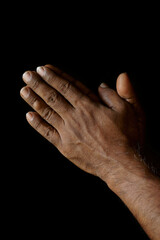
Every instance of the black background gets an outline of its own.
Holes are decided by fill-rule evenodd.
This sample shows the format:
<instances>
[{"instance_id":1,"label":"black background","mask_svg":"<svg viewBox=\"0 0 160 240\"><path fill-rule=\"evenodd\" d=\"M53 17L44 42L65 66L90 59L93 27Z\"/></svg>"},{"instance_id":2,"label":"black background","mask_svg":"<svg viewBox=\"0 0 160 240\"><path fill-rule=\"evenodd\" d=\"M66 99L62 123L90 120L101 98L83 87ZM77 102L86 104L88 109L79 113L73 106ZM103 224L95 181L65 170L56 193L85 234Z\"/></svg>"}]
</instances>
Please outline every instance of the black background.
<instances>
[{"instance_id":1,"label":"black background","mask_svg":"<svg viewBox=\"0 0 160 240\"><path fill-rule=\"evenodd\" d=\"M62 13L55 16L55 8L48 22L39 14L34 15L35 11L32 9L33 22L28 16L32 11L29 7L25 12L21 13L11 26L6 39L7 46L4 58L5 82L7 91L3 93L9 100L6 109L5 123L7 127L5 132L4 179L6 206L6 221L10 223L11 228L6 232L23 238L27 236L48 236L62 236L75 238L79 237L88 238L96 237L100 239L122 239L148 239L132 215L118 197L108 189L107 185L99 179L84 172L76 167L61 155L57 150L30 127L26 122L25 115L31 108L19 97L19 91L24 85L21 76L25 70L34 70L38 66L50 63L61 68L84 83L96 93L100 83L104 81L114 88L117 76L122 72L128 72L146 113L147 119L147 135L152 145L158 149L159 145L157 138L160 132L158 111L159 107L159 91L158 87L159 77L159 63L157 59L159 52L157 41L157 31L156 26L143 20L137 25L134 21L126 25L129 14L120 24L118 17L114 23L114 17L106 19L101 18L99 22L96 15L85 19L83 14L76 16L77 11L72 11L72 17L67 13L62 19ZM105 16L103 12L100 17ZM105 14L109 14L109 9ZM20 23L23 18L23 24Z\"/></svg>"}]
</instances>

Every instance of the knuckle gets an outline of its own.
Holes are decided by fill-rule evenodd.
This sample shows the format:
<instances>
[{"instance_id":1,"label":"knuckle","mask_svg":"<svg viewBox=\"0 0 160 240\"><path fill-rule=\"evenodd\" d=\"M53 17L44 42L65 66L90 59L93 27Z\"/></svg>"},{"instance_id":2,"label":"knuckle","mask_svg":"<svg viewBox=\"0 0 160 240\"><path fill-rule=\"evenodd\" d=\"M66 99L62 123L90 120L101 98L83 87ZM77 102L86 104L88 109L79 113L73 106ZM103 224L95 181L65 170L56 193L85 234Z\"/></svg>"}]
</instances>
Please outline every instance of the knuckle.
<instances>
[{"instance_id":1,"label":"knuckle","mask_svg":"<svg viewBox=\"0 0 160 240\"><path fill-rule=\"evenodd\" d=\"M32 89L34 90L38 88L39 84L39 80L37 79L33 76L32 77Z\"/></svg>"},{"instance_id":2,"label":"knuckle","mask_svg":"<svg viewBox=\"0 0 160 240\"><path fill-rule=\"evenodd\" d=\"M51 75L48 71L48 69L45 69L45 76L48 83L51 84L55 81L56 81L57 76L56 75L55 73L54 75L53 71Z\"/></svg>"},{"instance_id":3,"label":"knuckle","mask_svg":"<svg viewBox=\"0 0 160 240\"><path fill-rule=\"evenodd\" d=\"M46 120L49 121L51 119L52 113L53 112L51 108L48 107L44 109L46 110L43 111L42 117Z\"/></svg>"},{"instance_id":4,"label":"knuckle","mask_svg":"<svg viewBox=\"0 0 160 240\"><path fill-rule=\"evenodd\" d=\"M55 104L57 102L58 98L58 94L54 91L53 91L51 92L50 92L48 96L46 101L47 101L48 104Z\"/></svg>"},{"instance_id":5,"label":"knuckle","mask_svg":"<svg viewBox=\"0 0 160 240\"><path fill-rule=\"evenodd\" d=\"M37 110L38 111L40 111L42 107L42 105L40 101L36 98L32 101L33 108Z\"/></svg>"},{"instance_id":6,"label":"knuckle","mask_svg":"<svg viewBox=\"0 0 160 240\"><path fill-rule=\"evenodd\" d=\"M38 110L41 108L41 104L39 100L36 96L32 96L29 100L30 105L35 109Z\"/></svg>"},{"instance_id":7,"label":"knuckle","mask_svg":"<svg viewBox=\"0 0 160 240\"><path fill-rule=\"evenodd\" d=\"M33 96L31 96L29 100L30 104L34 106L35 102L36 104L37 98L38 97Z\"/></svg>"},{"instance_id":8,"label":"knuckle","mask_svg":"<svg viewBox=\"0 0 160 240\"><path fill-rule=\"evenodd\" d=\"M47 67L45 70L46 76L48 75L48 79L51 81L55 81L57 77L57 75L54 71L50 71Z\"/></svg>"},{"instance_id":9,"label":"knuckle","mask_svg":"<svg viewBox=\"0 0 160 240\"><path fill-rule=\"evenodd\" d=\"M35 124L35 126L34 126L37 131L39 132L39 130L41 127L41 121L37 121Z\"/></svg>"},{"instance_id":10,"label":"knuckle","mask_svg":"<svg viewBox=\"0 0 160 240\"><path fill-rule=\"evenodd\" d=\"M60 92L63 92L61 93L66 94L70 88L71 86L70 82L68 81L64 81L66 82L61 82L59 85Z\"/></svg>"},{"instance_id":11,"label":"knuckle","mask_svg":"<svg viewBox=\"0 0 160 240\"><path fill-rule=\"evenodd\" d=\"M32 86L33 91L34 90L38 88L39 84L38 80L34 80Z\"/></svg>"},{"instance_id":12,"label":"knuckle","mask_svg":"<svg viewBox=\"0 0 160 240\"><path fill-rule=\"evenodd\" d=\"M50 141L51 141L53 135L53 131L54 131L52 127L50 126L48 126L44 134L44 137Z\"/></svg>"}]
</instances>

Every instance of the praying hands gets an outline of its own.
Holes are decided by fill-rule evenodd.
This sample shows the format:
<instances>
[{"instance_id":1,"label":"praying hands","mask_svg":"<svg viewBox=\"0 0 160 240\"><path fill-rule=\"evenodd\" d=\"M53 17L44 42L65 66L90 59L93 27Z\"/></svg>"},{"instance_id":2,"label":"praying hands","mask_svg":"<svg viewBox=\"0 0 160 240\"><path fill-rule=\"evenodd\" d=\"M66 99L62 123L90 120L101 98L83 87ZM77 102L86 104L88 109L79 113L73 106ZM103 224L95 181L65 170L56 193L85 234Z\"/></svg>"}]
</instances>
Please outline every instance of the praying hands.
<instances>
[{"instance_id":1,"label":"praying hands","mask_svg":"<svg viewBox=\"0 0 160 240\"><path fill-rule=\"evenodd\" d=\"M145 122L145 117L127 74L123 73L118 76L116 84L116 91L108 87L106 83L102 83L98 89L98 96L93 93L84 85L59 69L51 65L45 65L36 69L36 71L28 71L24 73L23 78L26 85L21 91L21 97L36 111L27 113L27 119L30 125L57 148L62 154L81 169L102 179L115 194L123 201L139 222L150 238L157 240L160 238L160 180L150 172L144 163L139 149L143 149L144 142Z\"/></svg>"}]
</instances>

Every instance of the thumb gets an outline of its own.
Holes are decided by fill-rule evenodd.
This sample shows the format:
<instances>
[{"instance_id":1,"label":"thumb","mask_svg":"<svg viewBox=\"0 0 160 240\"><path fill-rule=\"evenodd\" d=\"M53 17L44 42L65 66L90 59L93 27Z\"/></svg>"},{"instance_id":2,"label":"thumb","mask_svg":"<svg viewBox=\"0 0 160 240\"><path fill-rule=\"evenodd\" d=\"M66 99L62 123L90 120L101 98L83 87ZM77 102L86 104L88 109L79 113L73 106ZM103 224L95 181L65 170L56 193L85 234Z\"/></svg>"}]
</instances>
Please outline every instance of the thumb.
<instances>
[{"instance_id":1,"label":"thumb","mask_svg":"<svg viewBox=\"0 0 160 240\"><path fill-rule=\"evenodd\" d=\"M145 116L141 106L139 102L133 87L131 83L130 79L127 73L123 73L119 75L117 79L116 86L117 92L119 96L131 104L134 108L137 113L140 128L141 142L143 142L145 125Z\"/></svg>"},{"instance_id":2,"label":"thumb","mask_svg":"<svg viewBox=\"0 0 160 240\"><path fill-rule=\"evenodd\" d=\"M132 85L129 77L127 73L122 73L118 76L117 80L116 85L117 92L119 96L128 102L133 105L134 109L140 114L142 111L142 109L139 102L136 94L134 89Z\"/></svg>"},{"instance_id":3,"label":"thumb","mask_svg":"<svg viewBox=\"0 0 160 240\"><path fill-rule=\"evenodd\" d=\"M133 105L134 108L140 116L142 113L142 109L139 102L136 94L134 89L132 85L129 77L127 73L122 73L118 76L117 80L116 85L118 95L122 98L128 102Z\"/></svg>"},{"instance_id":4,"label":"thumb","mask_svg":"<svg viewBox=\"0 0 160 240\"><path fill-rule=\"evenodd\" d=\"M137 105L138 103L138 101L134 90L129 77L127 73L122 73L118 76L116 84L117 92L121 98L122 98L128 102L134 105Z\"/></svg>"}]
</instances>

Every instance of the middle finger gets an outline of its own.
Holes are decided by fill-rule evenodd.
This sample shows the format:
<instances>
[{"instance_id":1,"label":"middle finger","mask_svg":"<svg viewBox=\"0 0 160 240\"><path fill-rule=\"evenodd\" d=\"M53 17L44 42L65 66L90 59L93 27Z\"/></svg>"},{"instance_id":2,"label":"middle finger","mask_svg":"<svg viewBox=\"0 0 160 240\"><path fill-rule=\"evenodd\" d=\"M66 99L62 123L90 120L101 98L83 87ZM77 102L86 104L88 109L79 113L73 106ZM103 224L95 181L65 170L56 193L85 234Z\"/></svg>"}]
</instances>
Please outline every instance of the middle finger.
<instances>
[{"instance_id":1,"label":"middle finger","mask_svg":"<svg viewBox=\"0 0 160 240\"><path fill-rule=\"evenodd\" d=\"M64 123L63 119L51 108L34 92L27 86L26 86L21 89L20 93L22 97L37 113L45 120L51 125L58 130Z\"/></svg>"},{"instance_id":2,"label":"middle finger","mask_svg":"<svg viewBox=\"0 0 160 240\"><path fill-rule=\"evenodd\" d=\"M43 81L39 75L36 72L28 71L23 74L23 79L26 84L38 95L46 102L48 106L49 106L53 109L63 118L64 118L65 113L74 109L72 105L62 96L53 88Z\"/></svg>"}]
</instances>

